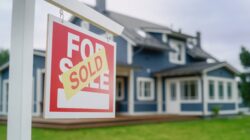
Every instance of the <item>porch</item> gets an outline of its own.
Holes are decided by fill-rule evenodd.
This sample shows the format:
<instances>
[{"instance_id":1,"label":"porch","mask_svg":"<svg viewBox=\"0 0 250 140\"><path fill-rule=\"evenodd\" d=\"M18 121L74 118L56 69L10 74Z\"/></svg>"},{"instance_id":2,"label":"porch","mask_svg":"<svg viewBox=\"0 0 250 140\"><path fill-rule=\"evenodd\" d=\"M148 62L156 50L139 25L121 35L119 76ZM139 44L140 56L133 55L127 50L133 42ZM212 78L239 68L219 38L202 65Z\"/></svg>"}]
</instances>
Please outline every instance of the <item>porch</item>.
<instances>
[{"instance_id":1,"label":"porch","mask_svg":"<svg viewBox=\"0 0 250 140\"><path fill-rule=\"evenodd\" d=\"M119 126L132 125L150 123L170 122L177 121L188 121L200 119L200 117L196 116L188 116L168 115L149 115L145 116L117 116L116 118L108 119L44 119L41 117L33 117L32 122L32 126L38 128L46 128L65 129L69 129L88 128L104 127ZM0 123L2 124L6 124L7 120L7 116L0 116Z\"/></svg>"},{"instance_id":2,"label":"porch","mask_svg":"<svg viewBox=\"0 0 250 140\"><path fill-rule=\"evenodd\" d=\"M158 111L167 114L190 115L200 115L204 116L211 115L213 108L220 108L220 115L233 114L237 114L239 111L238 103L239 103L238 97L237 82L235 79L235 75L237 72L235 69L226 63L205 63L196 63L183 66L179 66L154 73L157 78Z\"/></svg>"}]
</instances>

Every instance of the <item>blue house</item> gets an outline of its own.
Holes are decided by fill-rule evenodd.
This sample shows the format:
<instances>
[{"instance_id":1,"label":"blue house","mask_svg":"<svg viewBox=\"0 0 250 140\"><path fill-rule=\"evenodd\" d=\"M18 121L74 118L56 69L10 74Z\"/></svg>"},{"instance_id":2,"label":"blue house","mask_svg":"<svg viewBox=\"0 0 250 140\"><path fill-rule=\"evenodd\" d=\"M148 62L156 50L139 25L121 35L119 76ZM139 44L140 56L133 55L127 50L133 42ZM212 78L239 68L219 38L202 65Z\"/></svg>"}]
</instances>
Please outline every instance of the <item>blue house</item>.
<instances>
[{"instance_id":1,"label":"blue house","mask_svg":"<svg viewBox=\"0 0 250 140\"><path fill-rule=\"evenodd\" d=\"M240 110L240 102L238 92L236 77L237 70L227 63L218 61L211 55L203 50L201 44L201 35L199 32L194 36L182 33L181 31L175 31L168 27L145 21L106 10L105 5L105 0L97 0L96 10L124 26L125 28L121 36L113 36L111 37L117 44L116 100L116 108L117 114L136 115L165 114L194 115L206 116L211 114L213 108L220 107L220 114L237 114ZM43 109L44 81L45 73L45 51L38 50L34 50L33 79L33 115L38 116L42 115ZM0 68L0 115L7 115L9 64L7 63ZM71 17L71 22L89 30L97 34L110 37L106 32L87 22L75 17Z\"/></svg>"}]
</instances>

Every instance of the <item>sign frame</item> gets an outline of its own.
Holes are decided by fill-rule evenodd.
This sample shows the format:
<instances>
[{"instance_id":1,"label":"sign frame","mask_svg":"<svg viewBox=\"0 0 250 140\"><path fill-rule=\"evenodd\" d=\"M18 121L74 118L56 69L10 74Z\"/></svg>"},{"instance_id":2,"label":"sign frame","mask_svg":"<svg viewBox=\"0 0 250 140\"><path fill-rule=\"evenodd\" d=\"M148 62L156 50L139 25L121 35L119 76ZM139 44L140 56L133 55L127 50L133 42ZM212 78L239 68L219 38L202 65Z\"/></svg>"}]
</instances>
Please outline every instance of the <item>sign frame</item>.
<instances>
[{"instance_id":1,"label":"sign frame","mask_svg":"<svg viewBox=\"0 0 250 140\"><path fill-rule=\"evenodd\" d=\"M59 18L52 15L48 15L47 42L46 60L45 73L45 81L44 108L44 118L114 118L115 116L115 109L116 111L115 105L116 97L116 93L115 89L116 89L115 85L116 81L116 43L111 40L108 40L102 36L96 34L78 26L66 21L63 21ZM113 104L113 108L112 112L51 112L50 109L50 102L51 74L51 70L52 50L52 44L53 24L54 22L59 23L62 25L82 33L90 36L96 39L111 45L112 47L113 45L114 53L114 61L113 65L114 69L113 74Z\"/></svg>"}]
</instances>

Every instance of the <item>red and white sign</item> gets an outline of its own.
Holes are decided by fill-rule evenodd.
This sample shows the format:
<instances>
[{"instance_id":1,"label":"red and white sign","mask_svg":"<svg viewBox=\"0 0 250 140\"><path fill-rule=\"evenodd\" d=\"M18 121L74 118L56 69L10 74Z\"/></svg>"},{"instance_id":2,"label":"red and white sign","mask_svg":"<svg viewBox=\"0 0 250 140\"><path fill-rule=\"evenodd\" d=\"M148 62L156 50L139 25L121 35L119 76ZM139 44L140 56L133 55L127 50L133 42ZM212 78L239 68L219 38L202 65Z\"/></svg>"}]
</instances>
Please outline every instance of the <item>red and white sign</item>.
<instances>
[{"instance_id":1,"label":"red and white sign","mask_svg":"<svg viewBox=\"0 0 250 140\"><path fill-rule=\"evenodd\" d=\"M45 118L106 118L115 117L115 90L116 58L116 44L112 41L108 41L104 38L88 31L71 23L67 22L53 16L49 15L48 20L48 38L47 45L46 68L45 97L45 103L44 114Z\"/></svg>"}]
</instances>

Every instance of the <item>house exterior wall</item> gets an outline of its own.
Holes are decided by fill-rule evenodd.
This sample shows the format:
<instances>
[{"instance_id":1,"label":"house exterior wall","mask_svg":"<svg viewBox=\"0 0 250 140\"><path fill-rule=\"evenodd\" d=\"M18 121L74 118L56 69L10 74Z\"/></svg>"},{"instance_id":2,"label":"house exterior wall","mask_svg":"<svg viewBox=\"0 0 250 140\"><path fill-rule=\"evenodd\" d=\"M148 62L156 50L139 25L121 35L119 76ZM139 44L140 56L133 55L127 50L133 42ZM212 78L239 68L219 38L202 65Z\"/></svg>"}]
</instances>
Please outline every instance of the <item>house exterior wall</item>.
<instances>
[{"instance_id":1,"label":"house exterior wall","mask_svg":"<svg viewBox=\"0 0 250 140\"><path fill-rule=\"evenodd\" d=\"M117 76L117 78L120 78L124 80L124 99L119 101L116 101L116 109L117 113L127 113L128 111L128 78L124 76Z\"/></svg>"},{"instance_id":2,"label":"house exterior wall","mask_svg":"<svg viewBox=\"0 0 250 140\"><path fill-rule=\"evenodd\" d=\"M117 48L117 54L116 52L117 57L116 55L117 60L115 60L119 63L126 64L128 64L127 59L128 61L128 51L127 46L128 48L128 42L123 38L119 36L115 36L114 38L114 42L116 42Z\"/></svg>"},{"instance_id":3,"label":"house exterior wall","mask_svg":"<svg viewBox=\"0 0 250 140\"><path fill-rule=\"evenodd\" d=\"M231 72L225 68L223 67L212 71L210 71L206 74L209 76L218 77L225 78L234 79L235 77L235 75Z\"/></svg>"},{"instance_id":4,"label":"house exterior wall","mask_svg":"<svg viewBox=\"0 0 250 140\"><path fill-rule=\"evenodd\" d=\"M236 114L234 113L238 112L239 106L238 107L239 102L238 98L239 98L238 92L238 88L234 73L230 72L229 70L224 67L223 67L210 71L207 72L206 80L205 84L205 97L207 100L206 105L207 103L207 107L206 110L207 114L211 114L214 107L215 108L219 108L222 115L223 114ZM209 99L209 85L208 87L209 81L214 81L215 83L215 90L214 88L215 94L215 99ZM219 99L219 90L218 83L221 82L223 83L223 99ZM227 86L228 82L232 84L232 97L230 100L228 96L228 91Z\"/></svg>"}]
</instances>

